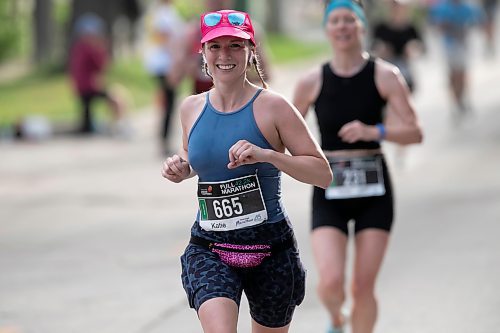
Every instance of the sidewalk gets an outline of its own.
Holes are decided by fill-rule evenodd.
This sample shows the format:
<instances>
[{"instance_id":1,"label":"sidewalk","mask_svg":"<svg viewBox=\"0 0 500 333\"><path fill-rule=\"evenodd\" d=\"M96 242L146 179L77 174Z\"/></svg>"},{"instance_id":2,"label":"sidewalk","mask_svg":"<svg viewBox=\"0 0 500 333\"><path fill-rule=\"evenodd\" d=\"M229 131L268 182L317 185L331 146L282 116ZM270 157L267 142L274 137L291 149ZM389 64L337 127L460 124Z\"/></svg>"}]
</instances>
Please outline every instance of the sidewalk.
<instances>
[{"instance_id":1,"label":"sidewalk","mask_svg":"<svg viewBox=\"0 0 500 333\"><path fill-rule=\"evenodd\" d=\"M58 137L48 142L0 144L0 329L11 327L21 333L190 333L201 332L195 313L189 309L180 282L180 266L178 258L187 242L196 210L195 179L178 184L168 183L160 177L161 160L156 143L156 123L154 110L146 110L132 119L136 135L130 142L103 137L79 138ZM451 126L446 85L438 53L434 51L417 64L419 88L415 103L425 129L425 143L420 147L410 147L403 169L395 166L393 145L386 145L389 161L393 168L397 199L397 219L389 251L379 280L380 316L376 333L496 332L500 322L497 312L500 296L496 290L500 276L500 246L496 236L500 230L500 176L497 169L500 164L500 104L496 84L500 80L499 59L487 61L477 55L474 59L472 98L476 115L459 128ZM308 239L310 187L285 176L283 180L284 201L296 231L304 263L308 269L307 297L297 310L290 333L323 332L328 319L315 294L316 276ZM289 98L297 77L310 67L311 63L299 63L275 68L271 87ZM249 317L246 302L242 301L239 333L249 332ZM306 120L315 134L317 129L314 118L311 114ZM177 126L172 143L174 147L179 144L180 130Z\"/></svg>"}]
</instances>

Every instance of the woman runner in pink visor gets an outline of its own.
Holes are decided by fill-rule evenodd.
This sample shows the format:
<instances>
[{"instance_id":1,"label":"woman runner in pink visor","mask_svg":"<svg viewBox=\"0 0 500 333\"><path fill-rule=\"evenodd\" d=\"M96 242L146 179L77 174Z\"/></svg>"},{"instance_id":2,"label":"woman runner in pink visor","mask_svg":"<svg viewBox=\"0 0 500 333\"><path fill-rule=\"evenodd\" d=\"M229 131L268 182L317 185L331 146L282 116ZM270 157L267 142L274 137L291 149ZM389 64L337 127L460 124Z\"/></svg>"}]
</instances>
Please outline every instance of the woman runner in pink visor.
<instances>
[{"instance_id":1,"label":"woman runner in pink visor","mask_svg":"<svg viewBox=\"0 0 500 333\"><path fill-rule=\"evenodd\" d=\"M201 47L206 73L213 79L213 88L207 92L187 97L180 106L182 129L182 146L179 152L165 160L162 173L168 180L177 183L194 176L198 176L197 202L199 208L192 226L190 242L181 258L183 284L190 306L196 310L204 332L233 333L237 332L238 310L243 291L249 302L253 333L277 333L288 332L294 309L303 301L305 290L305 272L301 262L292 226L282 202L281 185L281 173L286 173L299 181L325 188L332 182L332 174L327 161L319 146L308 130L302 117L295 107L281 96L269 90L261 75L263 88L254 85L247 78L247 71L251 66L260 67L256 55L256 44L251 19L247 13L231 10L204 13L201 17Z\"/></svg>"}]
</instances>

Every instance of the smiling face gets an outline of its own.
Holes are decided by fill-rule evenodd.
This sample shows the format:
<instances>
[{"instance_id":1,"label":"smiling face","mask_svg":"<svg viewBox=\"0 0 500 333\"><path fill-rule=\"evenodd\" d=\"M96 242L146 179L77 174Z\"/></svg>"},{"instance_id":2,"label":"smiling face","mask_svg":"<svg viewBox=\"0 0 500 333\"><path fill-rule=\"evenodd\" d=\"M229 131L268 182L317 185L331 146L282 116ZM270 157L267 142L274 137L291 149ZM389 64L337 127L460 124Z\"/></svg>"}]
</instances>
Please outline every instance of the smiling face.
<instances>
[{"instance_id":1,"label":"smiling face","mask_svg":"<svg viewBox=\"0 0 500 333\"><path fill-rule=\"evenodd\" d=\"M210 75L215 79L233 78L237 78L245 75L248 66L248 62L251 52L250 43L246 40L230 36L223 36L209 41L204 44L203 51Z\"/></svg>"},{"instance_id":2,"label":"smiling face","mask_svg":"<svg viewBox=\"0 0 500 333\"><path fill-rule=\"evenodd\" d=\"M346 8L339 8L331 11L328 16L325 27L326 33L334 49L340 51L356 50L362 48L362 36L364 32L364 27L362 22L354 12Z\"/></svg>"}]
</instances>

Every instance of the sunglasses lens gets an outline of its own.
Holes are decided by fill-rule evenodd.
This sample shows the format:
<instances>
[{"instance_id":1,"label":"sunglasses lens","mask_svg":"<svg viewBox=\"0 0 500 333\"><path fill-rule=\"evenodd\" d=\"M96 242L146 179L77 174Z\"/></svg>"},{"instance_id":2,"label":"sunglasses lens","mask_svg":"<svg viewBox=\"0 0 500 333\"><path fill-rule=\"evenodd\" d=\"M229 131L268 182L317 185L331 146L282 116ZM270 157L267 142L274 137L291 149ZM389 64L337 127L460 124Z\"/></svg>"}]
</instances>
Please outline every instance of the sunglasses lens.
<instances>
[{"instance_id":1,"label":"sunglasses lens","mask_svg":"<svg viewBox=\"0 0 500 333\"><path fill-rule=\"evenodd\" d=\"M235 26L241 26L244 24L245 20L245 15L241 13L232 13L228 14L228 19L231 24Z\"/></svg>"},{"instance_id":2,"label":"sunglasses lens","mask_svg":"<svg viewBox=\"0 0 500 333\"><path fill-rule=\"evenodd\" d=\"M219 13L210 13L206 15L205 15L203 19L206 26L212 27L216 25L221 21L222 15Z\"/></svg>"}]
</instances>

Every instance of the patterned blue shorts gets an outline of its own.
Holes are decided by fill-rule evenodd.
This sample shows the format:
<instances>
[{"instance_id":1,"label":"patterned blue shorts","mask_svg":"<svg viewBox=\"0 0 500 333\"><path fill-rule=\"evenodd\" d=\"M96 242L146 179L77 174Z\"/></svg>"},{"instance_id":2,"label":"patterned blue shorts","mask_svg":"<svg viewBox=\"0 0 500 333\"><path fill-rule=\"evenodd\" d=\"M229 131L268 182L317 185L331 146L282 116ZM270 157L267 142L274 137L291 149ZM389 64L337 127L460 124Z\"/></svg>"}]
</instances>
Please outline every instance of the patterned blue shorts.
<instances>
[{"instance_id":1,"label":"patterned blue shorts","mask_svg":"<svg viewBox=\"0 0 500 333\"><path fill-rule=\"evenodd\" d=\"M261 325L274 328L286 326L290 323L295 307L301 303L305 294L305 271L300 260L296 246L276 253L269 257L265 258L259 266L251 268L232 268L220 260L217 254L212 252L207 248L199 245L189 244L181 257L182 271L182 283L187 295L190 306L198 311L202 303L210 299L218 297L225 297L233 300L239 306L243 290L249 302L250 312L253 319Z\"/></svg>"}]
</instances>

